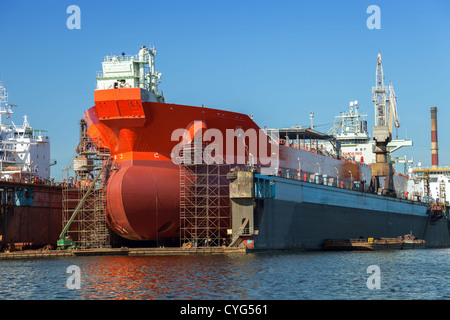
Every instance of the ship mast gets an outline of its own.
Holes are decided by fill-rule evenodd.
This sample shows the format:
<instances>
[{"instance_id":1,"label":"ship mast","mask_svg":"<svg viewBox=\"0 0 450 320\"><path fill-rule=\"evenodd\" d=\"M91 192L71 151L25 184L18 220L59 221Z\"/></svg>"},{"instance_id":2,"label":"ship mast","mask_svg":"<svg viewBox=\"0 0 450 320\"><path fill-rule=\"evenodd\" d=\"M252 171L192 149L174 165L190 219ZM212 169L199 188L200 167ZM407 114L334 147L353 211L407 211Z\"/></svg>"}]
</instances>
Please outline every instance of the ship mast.
<instances>
[{"instance_id":1,"label":"ship mast","mask_svg":"<svg viewBox=\"0 0 450 320\"><path fill-rule=\"evenodd\" d=\"M3 115L7 115L8 117L13 113L11 108L17 106L6 103L8 102L8 94L5 87L4 87L2 82L0 80L0 130L4 131L4 130L8 129L8 125L2 123L2 117ZM2 102L6 106L2 108ZM6 107L7 105L8 107L7 109Z\"/></svg>"}]
</instances>

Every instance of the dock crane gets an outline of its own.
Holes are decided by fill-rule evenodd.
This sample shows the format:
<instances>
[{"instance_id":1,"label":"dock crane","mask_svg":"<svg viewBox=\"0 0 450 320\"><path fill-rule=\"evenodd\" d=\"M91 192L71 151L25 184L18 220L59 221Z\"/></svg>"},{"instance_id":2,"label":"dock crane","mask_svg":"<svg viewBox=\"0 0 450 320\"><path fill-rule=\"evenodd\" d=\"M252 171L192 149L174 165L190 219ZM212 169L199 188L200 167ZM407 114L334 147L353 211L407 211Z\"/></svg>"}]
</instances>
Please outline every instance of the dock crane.
<instances>
[{"instance_id":1,"label":"dock crane","mask_svg":"<svg viewBox=\"0 0 450 320\"><path fill-rule=\"evenodd\" d=\"M390 128L391 135L392 135L393 129L393 124L397 130L400 126L400 124L399 119L397 111L397 98L394 91L392 84L393 83L390 83L389 88L389 92L390 94L388 102L389 100L390 111L389 109L390 116L389 120ZM398 138L398 134L397 137L395 138Z\"/></svg>"},{"instance_id":2,"label":"dock crane","mask_svg":"<svg viewBox=\"0 0 450 320\"><path fill-rule=\"evenodd\" d=\"M376 162L371 165L372 172L371 189L377 191L382 187L382 195L395 196L395 192L393 180L393 164L387 161L387 156L388 152L387 147L388 143L392 140L392 128L394 124L397 129L400 125L397 113L396 97L391 83L389 87L389 99L387 96L388 89L384 86L384 77L381 56L379 52L377 58L376 81L376 86L372 89L373 97L373 101L375 104L375 124L373 127L373 138L375 141L375 146ZM380 178L385 178L383 188L380 183Z\"/></svg>"}]
</instances>

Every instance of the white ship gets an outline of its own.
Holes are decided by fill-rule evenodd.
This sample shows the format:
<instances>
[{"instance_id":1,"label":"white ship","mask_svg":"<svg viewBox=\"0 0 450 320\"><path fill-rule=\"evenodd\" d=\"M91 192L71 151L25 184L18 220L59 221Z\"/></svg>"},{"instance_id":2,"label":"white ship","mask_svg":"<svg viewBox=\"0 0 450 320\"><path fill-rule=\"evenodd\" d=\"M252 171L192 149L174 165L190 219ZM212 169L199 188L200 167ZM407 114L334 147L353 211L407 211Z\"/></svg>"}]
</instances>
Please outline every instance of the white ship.
<instances>
[{"instance_id":1,"label":"white ship","mask_svg":"<svg viewBox=\"0 0 450 320\"><path fill-rule=\"evenodd\" d=\"M358 101L350 102L348 112L342 112L341 115L335 118L339 119L329 131L328 134L333 135L340 144L341 156L345 158L364 163L371 164L376 162L375 145L375 141L370 139L371 137L367 129L367 121L363 119L368 115L359 112ZM400 139L393 139L387 144L388 156L388 160L394 162L398 158L392 157L392 153L403 147L413 146L412 140ZM395 123L399 123L397 119Z\"/></svg>"},{"instance_id":2,"label":"white ship","mask_svg":"<svg viewBox=\"0 0 450 320\"><path fill-rule=\"evenodd\" d=\"M450 200L450 168L446 167L432 168L422 167L419 162L418 166L409 169L409 175L410 179L408 187L410 195L410 199L419 200L429 202L433 202L449 204Z\"/></svg>"},{"instance_id":3,"label":"white ship","mask_svg":"<svg viewBox=\"0 0 450 320\"><path fill-rule=\"evenodd\" d=\"M388 152L388 160L394 163L404 163L404 168L403 172L399 172L394 175L394 183L397 190L402 189L407 191L405 195L408 199L418 201L442 203L448 205L450 202L450 168L437 166L431 167L423 167L419 162L417 166L407 168L407 163L413 163L413 160L407 160L406 157L394 157L392 153L403 147L413 146L411 140L394 139L390 141L387 146ZM342 112L341 115L336 117L338 120L328 133L334 137L340 143L341 157L354 161L371 164L376 162L375 143L371 138L367 130L367 122L363 119L367 115L359 113L358 101L350 102L349 112ZM327 151L332 151L332 146L328 145ZM393 110L393 116L396 115L396 110Z\"/></svg>"},{"instance_id":4,"label":"white ship","mask_svg":"<svg viewBox=\"0 0 450 320\"><path fill-rule=\"evenodd\" d=\"M2 82L0 82L0 179L11 181L32 182L38 180L46 180L50 179L50 167L57 163L50 160L50 140L43 130L34 130L28 121L26 114L22 125L16 125L11 119L9 123L4 123L5 120L9 120L13 113L12 108L18 106L8 103L8 94Z\"/></svg>"}]
</instances>

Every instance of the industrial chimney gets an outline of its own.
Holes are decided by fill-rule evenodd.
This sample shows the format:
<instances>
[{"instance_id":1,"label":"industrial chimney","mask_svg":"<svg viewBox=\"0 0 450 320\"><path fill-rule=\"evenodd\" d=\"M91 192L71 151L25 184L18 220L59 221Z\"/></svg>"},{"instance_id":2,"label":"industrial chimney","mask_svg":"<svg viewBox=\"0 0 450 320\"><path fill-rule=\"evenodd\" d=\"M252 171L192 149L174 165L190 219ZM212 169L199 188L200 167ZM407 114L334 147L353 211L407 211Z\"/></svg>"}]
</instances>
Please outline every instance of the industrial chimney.
<instances>
[{"instance_id":1,"label":"industrial chimney","mask_svg":"<svg viewBox=\"0 0 450 320\"><path fill-rule=\"evenodd\" d=\"M437 107L432 107L430 108L431 116L431 145L432 165L432 169L438 169L439 162L438 161L438 149L437 128Z\"/></svg>"}]
</instances>

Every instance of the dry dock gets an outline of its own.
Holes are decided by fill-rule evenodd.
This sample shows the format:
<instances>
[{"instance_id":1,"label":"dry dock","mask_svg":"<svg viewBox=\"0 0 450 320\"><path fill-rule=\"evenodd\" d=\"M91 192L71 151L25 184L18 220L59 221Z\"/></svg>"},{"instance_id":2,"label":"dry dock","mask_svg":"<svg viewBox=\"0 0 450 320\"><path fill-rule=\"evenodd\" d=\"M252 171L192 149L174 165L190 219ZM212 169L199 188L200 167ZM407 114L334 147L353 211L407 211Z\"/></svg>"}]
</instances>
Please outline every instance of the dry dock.
<instances>
[{"instance_id":1,"label":"dry dock","mask_svg":"<svg viewBox=\"0 0 450 320\"><path fill-rule=\"evenodd\" d=\"M187 248L165 247L163 248L111 248L95 249L73 250L50 250L46 251L34 250L30 250L0 253L0 260L11 259L28 259L47 258L66 257L89 256L105 256L109 255L136 256L153 256L176 255L183 255L202 254L206 255L213 254L244 254L248 251L245 247L233 248L214 247L198 248Z\"/></svg>"}]
</instances>

